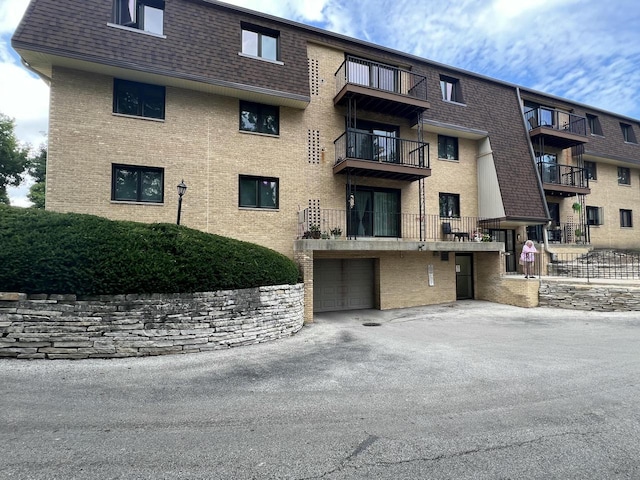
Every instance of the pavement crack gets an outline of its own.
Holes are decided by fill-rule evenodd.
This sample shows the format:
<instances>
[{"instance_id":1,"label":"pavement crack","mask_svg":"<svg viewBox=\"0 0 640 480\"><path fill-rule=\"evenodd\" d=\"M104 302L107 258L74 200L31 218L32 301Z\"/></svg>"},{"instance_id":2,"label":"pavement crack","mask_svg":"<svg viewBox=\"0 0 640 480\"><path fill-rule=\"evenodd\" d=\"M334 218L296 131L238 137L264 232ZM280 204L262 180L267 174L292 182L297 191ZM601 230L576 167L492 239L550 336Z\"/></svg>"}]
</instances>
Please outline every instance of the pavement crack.
<instances>
[{"instance_id":1,"label":"pavement crack","mask_svg":"<svg viewBox=\"0 0 640 480\"><path fill-rule=\"evenodd\" d=\"M486 453L514 448L518 448L534 444L548 439L569 436L587 436L599 433L597 432L565 432L560 434L548 435L544 435L530 440L507 444L497 445L483 448L479 447L472 449L446 454L446 453L432 457L424 457L386 462L382 461L376 462L372 465L385 466L389 466L417 462L435 462L481 453Z\"/></svg>"},{"instance_id":2,"label":"pavement crack","mask_svg":"<svg viewBox=\"0 0 640 480\"><path fill-rule=\"evenodd\" d=\"M360 454L369 448L373 443L379 439L379 437L371 434L367 434L367 438L358 444L356 448L347 456L341 461L339 465L332 469L318 476L306 477L298 480L309 480L325 478L327 476L340 471L347 467L347 463L354 459Z\"/></svg>"}]
</instances>

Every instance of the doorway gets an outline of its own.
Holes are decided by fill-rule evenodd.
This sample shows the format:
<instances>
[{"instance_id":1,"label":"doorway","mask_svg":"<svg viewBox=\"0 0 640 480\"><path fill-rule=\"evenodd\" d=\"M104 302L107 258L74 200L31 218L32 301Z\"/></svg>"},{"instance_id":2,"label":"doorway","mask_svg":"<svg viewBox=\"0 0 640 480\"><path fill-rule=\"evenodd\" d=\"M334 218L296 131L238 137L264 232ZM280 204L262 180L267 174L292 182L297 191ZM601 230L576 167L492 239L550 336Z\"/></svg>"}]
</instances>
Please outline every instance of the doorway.
<instances>
[{"instance_id":1,"label":"doorway","mask_svg":"<svg viewBox=\"0 0 640 480\"><path fill-rule=\"evenodd\" d=\"M473 286L473 254L456 254L455 257L456 281L456 300L470 299L474 299Z\"/></svg>"}]
</instances>

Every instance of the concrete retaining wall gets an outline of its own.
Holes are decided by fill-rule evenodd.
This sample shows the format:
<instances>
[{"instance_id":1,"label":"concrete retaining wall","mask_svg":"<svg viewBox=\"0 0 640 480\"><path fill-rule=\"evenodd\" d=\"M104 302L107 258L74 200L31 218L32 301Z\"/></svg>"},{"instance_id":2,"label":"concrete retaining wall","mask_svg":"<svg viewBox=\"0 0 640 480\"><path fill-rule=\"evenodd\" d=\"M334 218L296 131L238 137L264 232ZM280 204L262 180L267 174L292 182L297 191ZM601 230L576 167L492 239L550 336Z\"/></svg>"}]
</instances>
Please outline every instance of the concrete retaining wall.
<instances>
[{"instance_id":1,"label":"concrete retaining wall","mask_svg":"<svg viewBox=\"0 0 640 480\"><path fill-rule=\"evenodd\" d=\"M541 282L539 293L539 305L549 307L584 310L609 311L640 311L640 287L629 284L608 284L568 282L564 281L545 281Z\"/></svg>"},{"instance_id":2,"label":"concrete retaining wall","mask_svg":"<svg viewBox=\"0 0 640 480\"><path fill-rule=\"evenodd\" d=\"M130 357L207 351L263 342L291 335L302 328L304 316L303 284L203 293L103 296L78 298L74 295L29 295L14 293L0 293L0 357L64 359Z\"/></svg>"}]
</instances>

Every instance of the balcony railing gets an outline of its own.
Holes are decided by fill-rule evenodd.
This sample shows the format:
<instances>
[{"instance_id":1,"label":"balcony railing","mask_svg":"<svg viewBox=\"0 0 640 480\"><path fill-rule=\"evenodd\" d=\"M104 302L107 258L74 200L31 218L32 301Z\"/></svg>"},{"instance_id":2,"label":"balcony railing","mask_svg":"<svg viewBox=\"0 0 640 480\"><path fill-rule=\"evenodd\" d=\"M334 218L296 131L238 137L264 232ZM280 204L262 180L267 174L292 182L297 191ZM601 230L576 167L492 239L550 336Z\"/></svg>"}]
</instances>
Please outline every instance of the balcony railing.
<instances>
[{"instance_id":1,"label":"balcony railing","mask_svg":"<svg viewBox=\"0 0 640 480\"><path fill-rule=\"evenodd\" d=\"M540 177L543 183L582 188L589 188L589 184L588 177L584 168L550 162L538 162L538 166Z\"/></svg>"},{"instance_id":2,"label":"balcony railing","mask_svg":"<svg viewBox=\"0 0 640 480\"><path fill-rule=\"evenodd\" d=\"M586 136L586 118L572 113L560 110L542 107L530 109L525 111L524 115L530 130L540 127L550 128L556 130Z\"/></svg>"},{"instance_id":3,"label":"balcony railing","mask_svg":"<svg viewBox=\"0 0 640 480\"><path fill-rule=\"evenodd\" d=\"M427 82L426 77L406 70L348 55L335 74L337 93L339 93L345 85L350 84L360 85L382 91L427 101Z\"/></svg>"},{"instance_id":4,"label":"balcony railing","mask_svg":"<svg viewBox=\"0 0 640 480\"><path fill-rule=\"evenodd\" d=\"M424 168L429 168L429 154L428 143L394 137L376 135L372 133L349 129L334 141L336 164L348 158L384 163Z\"/></svg>"},{"instance_id":5,"label":"balcony railing","mask_svg":"<svg viewBox=\"0 0 640 480\"><path fill-rule=\"evenodd\" d=\"M588 226L577 222L569 222L565 223L559 223L555 226L547 230L547 234L549 242L554 243L569 244L582 243L584 244L589 243L590 233Z\"/></svg>"},{"instance_id":6,"label":"balcony railing","mask_svg":"<svg viewBox=\"0 0 640 480\"><path fill-rule=\"evenodd\" d=\"M360 239L385 238L420 241L496 241L491 235L493 229L500 229L500 221L495 219L487 219L479 217L462 217L444 218L437 215L426 215L422 217L418 214L398 213L370 210L359 210L357 205L348 210L330 209L304 209L298 213L298 229L297 238L331 238L333 232L340 230L342 238Z\"/></svg>"}]
</instances>

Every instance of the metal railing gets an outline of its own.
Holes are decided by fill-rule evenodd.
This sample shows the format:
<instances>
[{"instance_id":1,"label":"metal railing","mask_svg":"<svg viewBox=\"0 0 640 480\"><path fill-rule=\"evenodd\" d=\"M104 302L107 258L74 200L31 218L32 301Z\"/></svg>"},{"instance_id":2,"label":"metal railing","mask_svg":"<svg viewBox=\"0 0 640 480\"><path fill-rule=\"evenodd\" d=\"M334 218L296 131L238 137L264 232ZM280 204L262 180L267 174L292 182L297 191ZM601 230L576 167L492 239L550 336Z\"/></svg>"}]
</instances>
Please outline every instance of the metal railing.
<instances>
[{"instance_id":1,"label":"metal railing","mask_svg":"<svg viewBox=\"0 0 640 480\"><path fill-rule=\"evenodd\" d=\"M636 251L608 250L594 250L585 254L560 253L551 255L551 259L547 265L547 275L552 276L575 278L598 279L640 280L640 252Z\"/></svg>"},{"instance_id":2,"label":"metal railing","mask_svg":"<svg viewBox=\"0 0 640 480\"><path fill-rule=\"evenodd\" d=\"M336 164L347 158L352 158L384 163L395 164L425 168L429 168L429 147L428 143L394 137L377 135L376 134L349 129L334 141Z\"/></svg>"},{"instance_id":3,"label":"metal railing","mask_svg":"<svg viewBox=\"0 0 640 480\"><path fill-rule=\"evenodd\" d=\"M417 241L496 241L491 236L491 231L500 229L500 220L477 217L459 217L445 218L438 215L426 215L422 217L418 214L381 212L370 210L360 210L355 206L350 210L330 209L304 209L298 213L298 227L297 238L332 238L338 230L342 238L356 239L361 238L388 238Z\"/></svg>"},{"instance_id":4,"label":"metal railing","mask_svg":"<svg viewBox=\"0 0 640 480\"><path fill-rule=\"evenodd\" d=\"M586 126L586 118L572 113L560 110L543 107L528 109L524 113L525 118L529 126L529 130L539 127L551 128L560 131L565 131L576 134L585 136L587 135Z\"/></svg>"},{"instance_id":5,"label":"metal railing","mask_svg":"<svg viewBox=\"0 0 640 480\"><path fill-rule=\"evenodd\" d=\"M584 188L589 188L588 178L584 168L568 165L540 161L537 163L540 176L543 183Z\"/></svg>"},{"instance_id":6,"label":"metal railing","mask_svg":"<svg viewBox=\"0 0 640 480\"><path fill-rule=\"evenodd\" d=\"M575 243L589 243L590 238L588 225L574 222L569 222L565 223L560 223L556 226L547 230L548 241L552 243L570 244ZM541 242L543 239L539 239Z\"/></svg>"},{"instance_id":7,"label":"metal railing","mask_svg":"<svg viewBox=\"0 0 640 480\"><path fill-rule=\"evenodd\" d=\"M427 81L425 76L413 73L410 71L352 56L348 56L335 73L337 93L347 84L355 84L422 100L427 100Z\"/></svg>"}]
</instances>

